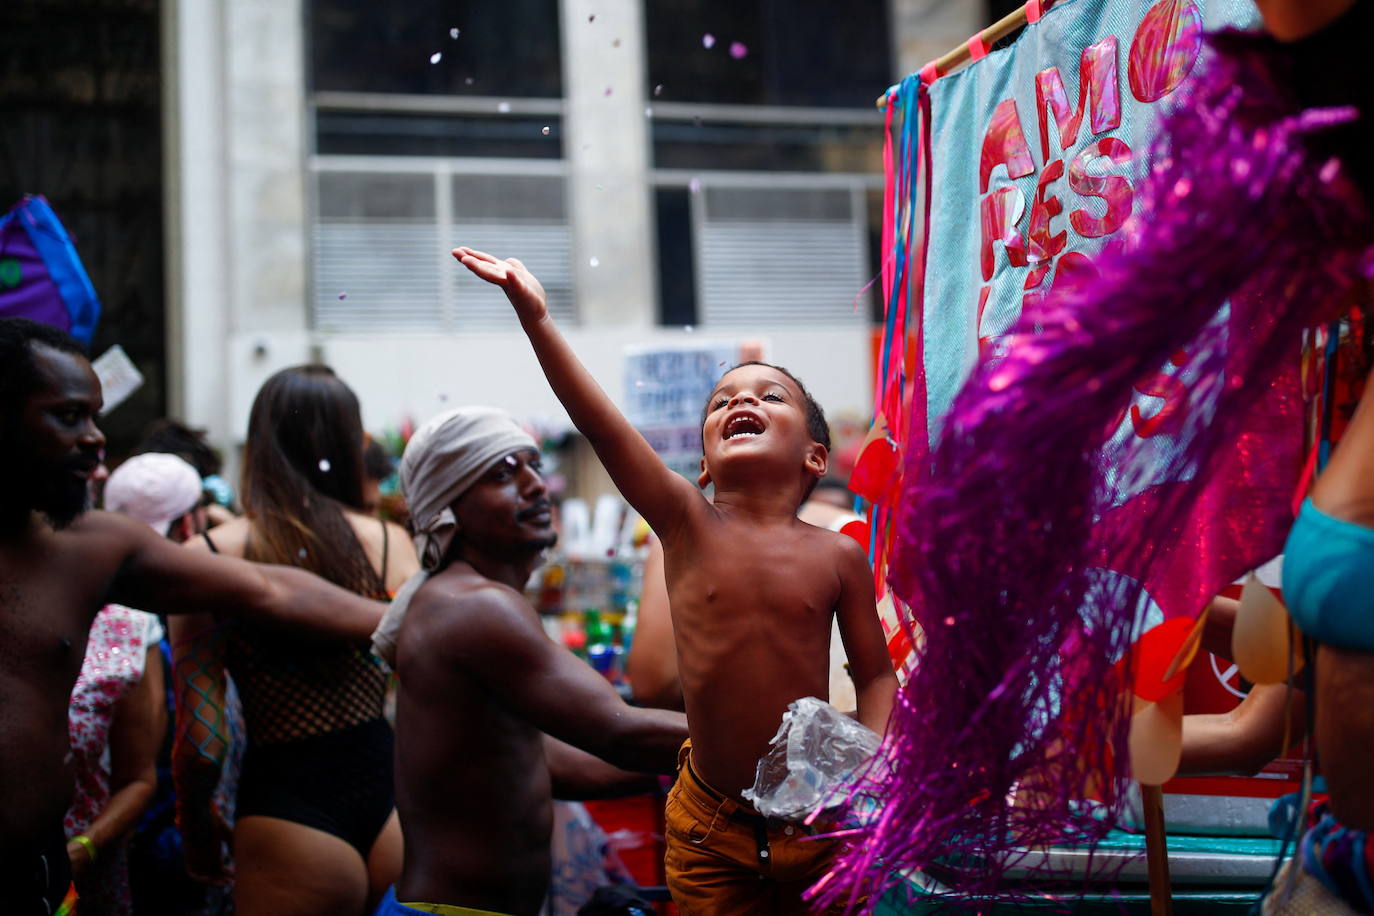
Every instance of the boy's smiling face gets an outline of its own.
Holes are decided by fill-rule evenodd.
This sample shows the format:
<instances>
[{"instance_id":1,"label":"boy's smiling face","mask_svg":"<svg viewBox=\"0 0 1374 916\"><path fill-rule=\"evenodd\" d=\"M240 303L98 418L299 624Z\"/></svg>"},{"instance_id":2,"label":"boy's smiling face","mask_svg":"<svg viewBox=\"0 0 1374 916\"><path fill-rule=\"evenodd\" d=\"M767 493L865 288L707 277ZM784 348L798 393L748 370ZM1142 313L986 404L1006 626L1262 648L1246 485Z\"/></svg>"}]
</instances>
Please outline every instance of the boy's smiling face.
<instances>
[{"instance_id":1,"label":"boy's smiling face","mask_svg":"<svg viewBox=\"0 0 1374 916\"><path fill-rule=\"evenodd\" d=\"M808 430L806 401L800 386L786 373L768 365L743 365L724 375L708 399L703 427L703 470L699 482L703 487L727 463L748 458L790 464L818 477L825 472L826 448L814 440Z\"/></svg>"}]
</instances>

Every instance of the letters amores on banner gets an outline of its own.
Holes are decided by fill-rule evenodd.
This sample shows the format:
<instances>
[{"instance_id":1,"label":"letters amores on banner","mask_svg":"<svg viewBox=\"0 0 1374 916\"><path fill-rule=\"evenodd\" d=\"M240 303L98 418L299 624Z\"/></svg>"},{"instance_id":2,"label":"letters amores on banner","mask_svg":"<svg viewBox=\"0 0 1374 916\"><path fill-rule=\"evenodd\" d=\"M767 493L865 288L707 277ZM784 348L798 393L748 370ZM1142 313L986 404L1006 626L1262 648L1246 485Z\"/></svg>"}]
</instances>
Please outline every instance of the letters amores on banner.
<instances>
[{"instance_id":1,"label":"letters amores on banner","mask_svg":"<svg viewBox=\"0 0 1374 916\"><path fill-rule=\"evenodd\" d=\"M1242 0L1161 0L1155 3L1063 0L1027 30L1013 46L931 86L934 201L924 293L929 412L933 425L945 413L971 362L1005 355L1005 333L1020 312L1067 278L1094 273L1093 256L1129 219L1158 115L1154 105L1182 88L1202 53L1203 30L1252 24L1254 7ZM1154 400L1133 407L1130 416L1137 435L1149 437L1165 429L1173 380L1165 371L1139 389ZM1076 63L1078 80L1075 106L1064 76ZM976 207L977 220L969 220L968 207Z\"/></svg>"}]
</instances>

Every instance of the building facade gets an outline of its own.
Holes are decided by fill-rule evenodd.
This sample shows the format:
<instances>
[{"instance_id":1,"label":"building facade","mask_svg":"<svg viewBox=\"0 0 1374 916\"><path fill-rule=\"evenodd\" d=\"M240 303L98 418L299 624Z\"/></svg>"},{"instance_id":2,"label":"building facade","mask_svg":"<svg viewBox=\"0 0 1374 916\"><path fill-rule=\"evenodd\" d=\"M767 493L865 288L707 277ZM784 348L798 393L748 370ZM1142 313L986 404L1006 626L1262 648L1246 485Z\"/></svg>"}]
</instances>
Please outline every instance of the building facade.
<instances>
[{"instance_id":1,"label":"building facade","mask_svg":"<svg viewBox=\"0 0 1374 916\"><path fill-rule=\"evenodd\" d=\"M167 329L167 412L209 429L213 440L228 447L241 442L249 405L262 380L278 369L312 359L328 362L361 394L368 429L388 429L459 403L489 403L555 426L565 421L500 293L468 277L447 252L460 243L523 259L541 279L571 343L613 398L623 401L626 346L763 340L768 357L798 372L831 414L866 415L870 408L872 343L879 261L882 119L872 102L886 86L987 23L987 5L936 0L871 0L799 14L795 3L700 4L679 0L509 0L502 4L370 4L355 0L164 0L161 8Z\"/></svg>"}]
</instances>

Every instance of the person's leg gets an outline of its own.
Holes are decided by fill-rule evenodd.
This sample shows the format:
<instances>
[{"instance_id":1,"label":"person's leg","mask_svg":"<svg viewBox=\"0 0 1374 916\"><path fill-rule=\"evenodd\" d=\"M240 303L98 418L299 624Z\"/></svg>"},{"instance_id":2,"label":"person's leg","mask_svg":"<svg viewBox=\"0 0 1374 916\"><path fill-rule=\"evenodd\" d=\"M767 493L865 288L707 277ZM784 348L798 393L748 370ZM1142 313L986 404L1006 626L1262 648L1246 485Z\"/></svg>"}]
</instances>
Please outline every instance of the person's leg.
<instances>
[{"instance_id":1,"label":"person's leg","mask_svg":"<svg viewBox=\"0 0 1374 916\"><path fill-rule=\"evenodd\" d=\"M805 827L790 825L775 825L769 832L771 882L776 890L774 912L788 916L812 916L813 908L803 900L803 894L830 871L839 848L837 841L813 838ZM844 913L846 906L825 909L825 913Z\"/></svg>"},{"instance_id":2,"label":"person's leg","mask_svg":"<svg viewBox=\"0 0 1374 916\"><path fill-rule=\"evenodd\" d=\"M665 867L668 889L683 916L764 916L771 912L771 887L759 872L760 846L753 825L737 817L741 807L699 780L686 761L685 753L677 781L669 794L665 808L666 855Z\"/></svg>"},{"instance_id":3,"label":"person's leg","mask_svg":"<svg viewBox=\"0 0 1374 916\"><path fill-rule=\"evenodd\" d=\"M329 833L279 818L254 815L240 818L235 827L235 912L257 916L364 916L368 902L368 866L350 844Z\"/></svg>"},{"instance_id":4,"label":"person's leg","mask_svg":"<svg viewBox=\"0 0 1374 916\"><path fill-rule=\"evenodd\" d=\"M668 888L681 916L766 916L771 913L772 887L759 874L745 868L729 854L735 843L718 830L710 840L696 844L669 833L665 861ZM728 848L724 851L712 847L711 840Z\"/></svg>"},{"instance_id":5,"label":"person's leg","mask_svg":"<svg viewBox=\"0 0 1374 916\"><path fill-rule=\"evenodd\" d=\"M399 879L403 860L403 840L400 828L398 815L393 811L373 844L366 863L368 882L368 912L377 905L389 887Z\"/></svg>"}]
</instances>

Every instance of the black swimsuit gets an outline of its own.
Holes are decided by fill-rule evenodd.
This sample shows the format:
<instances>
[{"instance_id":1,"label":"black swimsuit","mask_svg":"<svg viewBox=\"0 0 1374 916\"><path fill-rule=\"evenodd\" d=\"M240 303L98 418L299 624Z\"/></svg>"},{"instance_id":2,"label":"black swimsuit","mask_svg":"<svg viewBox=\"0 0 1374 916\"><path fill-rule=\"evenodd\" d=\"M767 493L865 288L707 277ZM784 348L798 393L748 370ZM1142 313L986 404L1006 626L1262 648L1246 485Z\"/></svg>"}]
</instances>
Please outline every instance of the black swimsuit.
<instances>
[{"instance_id":1,"label":"black swimsuit","mask_svg":"<svg viewBox=\"0 0 1374 916\"><path fill-rule=\"evenodd\" d=\"M236 620L228 628L226 663L242 698L248 742L241 769L236 809L238 818L257 815L280 818L327 832L349 842L365 860L394 806L393 760L394 734L382 713L388 675L378 658L356 647L307 639L291 640L280 631ZM387 530L384 523L381 583L386 582Z\"/></svg>"}]
</instances>

